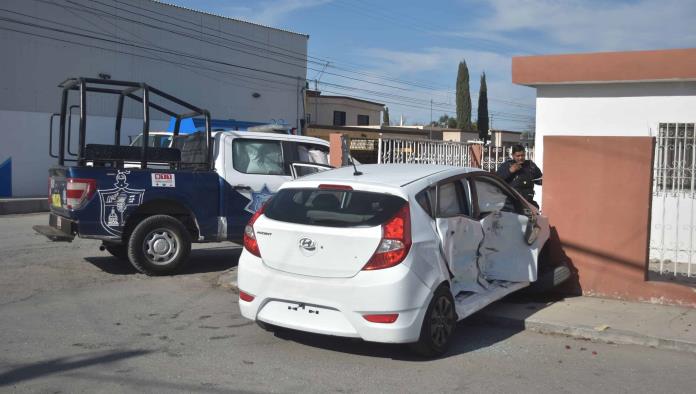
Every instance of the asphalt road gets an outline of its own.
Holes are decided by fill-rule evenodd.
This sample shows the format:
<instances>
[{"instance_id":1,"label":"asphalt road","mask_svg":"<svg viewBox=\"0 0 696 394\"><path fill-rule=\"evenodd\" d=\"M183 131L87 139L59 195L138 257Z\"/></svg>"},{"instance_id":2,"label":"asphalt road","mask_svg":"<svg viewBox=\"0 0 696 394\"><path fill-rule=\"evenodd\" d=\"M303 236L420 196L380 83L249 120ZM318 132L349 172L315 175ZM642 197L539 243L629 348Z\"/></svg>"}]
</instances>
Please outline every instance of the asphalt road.
<instances>
[{"instance_id":1,"label":"asphalt road","mask_svg":"<svg viewBox=\"0 0 696 394\"><path fill-rule=\"evenodd\" d=\"M193 251L193 259L187 271L175 277L151 278L138 274L127 265L98 250L97 241L78 240L70 244L52 244L32 232L31 225L46 222L46 215L0 216L0 392L193 392L212 393L235 392L451 392L646 393L692 393L696 366L696 355L629 346L607 345L486 326L472 318L460 324L452 351L440 360L415 359L403 346L383 345L290 332L271 334L239 316L236 294L215 285L221 272L235 266L240 252L231 244L206 245Z\"/></svg>"}]
</instances>

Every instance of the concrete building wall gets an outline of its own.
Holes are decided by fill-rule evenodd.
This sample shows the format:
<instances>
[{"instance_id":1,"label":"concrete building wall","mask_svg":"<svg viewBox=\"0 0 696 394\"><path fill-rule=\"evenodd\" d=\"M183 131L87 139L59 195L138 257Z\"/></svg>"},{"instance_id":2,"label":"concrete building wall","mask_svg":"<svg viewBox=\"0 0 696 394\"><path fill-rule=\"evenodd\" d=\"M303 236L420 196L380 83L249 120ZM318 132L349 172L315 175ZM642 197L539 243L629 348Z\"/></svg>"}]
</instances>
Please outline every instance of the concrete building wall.
<instances>
[{"instance_id":1,"label":"concrete building wall","mask_svg":"<svg viewBox=\"0 0 696 394\"><path fill-rule=\"evenodd\" d=\"M324 97L319 96L317 97L308 97L308 106L305 112L311 115L310 124L327 125L333 125L334 115L334 111L342 111L346 113L346 122L345 126L358 126L358 115L365 115L369 116L369 125L377 126L381 124L381 112L384 106L347 98Z\"/></svg>"},{"instance_id":2,"label":"concrete building wall","mask_svg":"<svg viewBox=\"0 0 696 394\"><path fill-rule=\"evenodd\" d=\"M60 90L56 86L68 77L97 77L101 73L108 74L112 79L144 82L210 111L214 118L263 122L280 121L295 127L302 117L302 89L306 75L307 36L185 9L148 0L103 1L99 3L85 0L48 2L33 0L7 0L2 3L7 19L0 23L4 27L15 31L0 30L0 90L0 135L4 136L0 148L0 163L12 156L13 196L44 195L46 169L56 161L47 156L49 115L59 109ZM115 97L96 97L88 99L88 114L110 118L116 111ZM137 119L142 115L140 106L132 104L125 108L125 118ZM152 110L152 119L164 121L167 117ZM133 129L123 134L140 133L134 119ZM167 127L165 123L153 123L152 129ZM21 165L28 157L35 165ZM94 122L90 127L103 126Z\"/></svg>"},{"instance_id":3,"label":"concrete building wall","mask_svg":"<svg viewBox=\"0 0 696 394\"><path fill-rule=\"evenodd\" d=\"M545 141L548 149L545 158L547 165L544 176L544 188L543 209L552 226L551 237L546 249L551 261L567 261L573 269L573 278L565 286L568 291L578 294L657 303L681 304L696 307L696 293L690 287L672 283L646 281L648 255L650 216L652 168L653 137L546 136Z\"/></svg>"},{"instance_id":4,"label":"concrete building wall","mask_svg":"<svg viewBox=\"0 0 696 394\"><path fill-rule=\"evenodd\" d=\"M635 82L627 83L556 85L537 85L535 154L537 163L544 171L544 140L546 136L562 135L585 136L656 136L659 122L696 122L696 82Z\"/></svg>"}]
</instances>

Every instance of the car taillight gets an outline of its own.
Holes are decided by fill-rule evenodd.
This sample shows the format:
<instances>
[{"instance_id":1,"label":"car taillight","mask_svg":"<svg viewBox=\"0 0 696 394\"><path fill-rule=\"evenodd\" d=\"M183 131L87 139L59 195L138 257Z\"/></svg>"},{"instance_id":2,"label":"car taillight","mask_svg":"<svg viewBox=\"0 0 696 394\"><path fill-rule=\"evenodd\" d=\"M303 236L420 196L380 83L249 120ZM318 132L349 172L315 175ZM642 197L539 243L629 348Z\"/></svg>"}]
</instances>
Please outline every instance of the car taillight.
<instances>
[{"instance_id":1,"label":"car taillight","mask_svg":"<svg viewBox=\"0 0 696 394\"><path fill-rule=\"evenodd\" d=\"M96 193L96 179L67 178L66 183L65 200L64 204L67 209L78 209Z\"/></svg>"},{"instance_id":2,"label":"car taillight","mask_svg":"<svg viewBox=\"0 0 696 394\"><path fill-rule=\"evenodd\" d=\"M368 262L361 270L377 270L392 267L402 262L407 255L411 245L411 234L410 213L409 204L405 203L399 210L389 221L382 225L382 238L378 247Z\"/></svg>"},{"instance_id":3,"label":"car taillight","mask_svg":"<svg viewBox=\"0 0 696 394\"><path fill-rule=\"evenodd\" d=\"M263 213L265 209L265 203L261 208L256 211L251 218L246 226L245 226L243 238L243 245L246 250L256 256L261 257L259 248L257 240L255 236L255 232L253 226L255 222Z\"/></svg>"},{"instance_id":4,"label":"car taillight","mask_svg":"<svg viewBox=\"0 0 696 394\"><path fill-rule=\"evenodd\" d=\"M253 301L255 297L245 292L240 290L239 292L239 296L240 300L247 302L251 302Z\"/></svg>"},{"instance_id":5,"label":"car taillight","mask_svg":"<svg viewBox=\"0 0 696 394\"><path fill-rule=\"evenodd\" d=\"M367 315L363 315L364 319L370 322L377 323L381 323L386 324L393 323L397 320L398 316L398 314L369 314Z\"/></svg>"}]
</instances>

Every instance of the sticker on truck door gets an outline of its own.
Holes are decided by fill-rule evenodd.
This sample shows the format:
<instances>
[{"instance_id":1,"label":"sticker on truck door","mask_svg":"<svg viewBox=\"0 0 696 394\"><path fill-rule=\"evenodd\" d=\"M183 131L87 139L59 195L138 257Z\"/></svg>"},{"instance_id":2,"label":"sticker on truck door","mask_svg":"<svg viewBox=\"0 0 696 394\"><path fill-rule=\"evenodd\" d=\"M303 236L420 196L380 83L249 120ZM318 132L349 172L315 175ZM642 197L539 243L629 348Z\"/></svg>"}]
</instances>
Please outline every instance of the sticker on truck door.
<instances>
[{"instance_id":1,"label":"sticker on truck door","mask_svg":"<svg viewBox=\"0 0 696 394\"><path fill-rule=\"evenodd\" d=\"M152 185L154 187L175 187L175 174L169 173L151 173Z\"/></svg>"},{"instance_id":2,"label":"sticker on truck door","mask_svg":"<svg viewBox=\"0 0 696 394\"><path fill-rule=\"evenodd\" d=\"M127 170L124 171L118 170L116 176L115 188L103 190L97 190L100 200L100 223L103 229L108 233L114 236L120 236L125 224L124 215L129 208L139 206L142 202L145 189L132 189L128 187L127 176L131 172Z\"/></svg>"}]
</instances>

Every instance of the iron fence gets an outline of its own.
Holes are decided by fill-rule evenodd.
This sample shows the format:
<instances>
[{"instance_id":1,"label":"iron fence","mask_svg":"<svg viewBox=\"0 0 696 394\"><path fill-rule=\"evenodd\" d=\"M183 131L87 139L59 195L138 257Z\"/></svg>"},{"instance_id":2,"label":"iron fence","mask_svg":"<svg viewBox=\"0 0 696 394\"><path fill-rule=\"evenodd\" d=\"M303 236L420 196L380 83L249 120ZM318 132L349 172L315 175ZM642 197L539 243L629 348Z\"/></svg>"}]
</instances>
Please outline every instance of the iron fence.
<instances>
[{"instance_id":1,"label":"iron fence","mask_svg":"<svg viewBox=\"0 0 696 394\"><path fill-rule=\"evenodd\" d=\"M434 164L460 166L470 166L470 157L469 144L456 142L444 141L422 140L416 140L389 138L382 137L378 141L378 163L409 163Z\"/></svg>"},{"instance_id":2,"label":"iron fence","mask_svg":"<svg viewBox=\"0 0 696 394\"><path fill-rule=\"evenodd\" d=\"M497 146L489 145L483 147L482 157L480 165L480 168L487 171L495 172L501 164L511 157L512 153L512 145L502 146ZM525 154L526 159L530 160L534 160L534 147L526 147Z\"/></svg>"},{"instance_id":3,"label":"iron fence","mask_svg":"<svg viewBox=\"0 0 696 394\"><path fill-rule=\"evenodd\" d=\"M395 138L382 137L377 140L351 140L351 152L360 151L374 146L368 141L375 141L377 145L377 163L419 163L448 165L480 168L487 171L495 172L501 164L511 156L512 145L504 146L483 145L477 142L465 142L399 139ZM529 146L526 150L526 159L534 160L534 148Z\"/></svg>"},{"instance_id":4,"label":"iron fence","mask_svg":"<svg viewBox=\"0 0 696 394\"><path fill-rule=\"evenodd\" d=\"M660 277L671 276L671 280L696 281L696 234L694 234L694 225L696 221L696 211L693 204L696 199L696 135L694 123L659 123L653 166L653 177L652 222L650 238L650 271Z\"/></svg>"}]
</instances>

